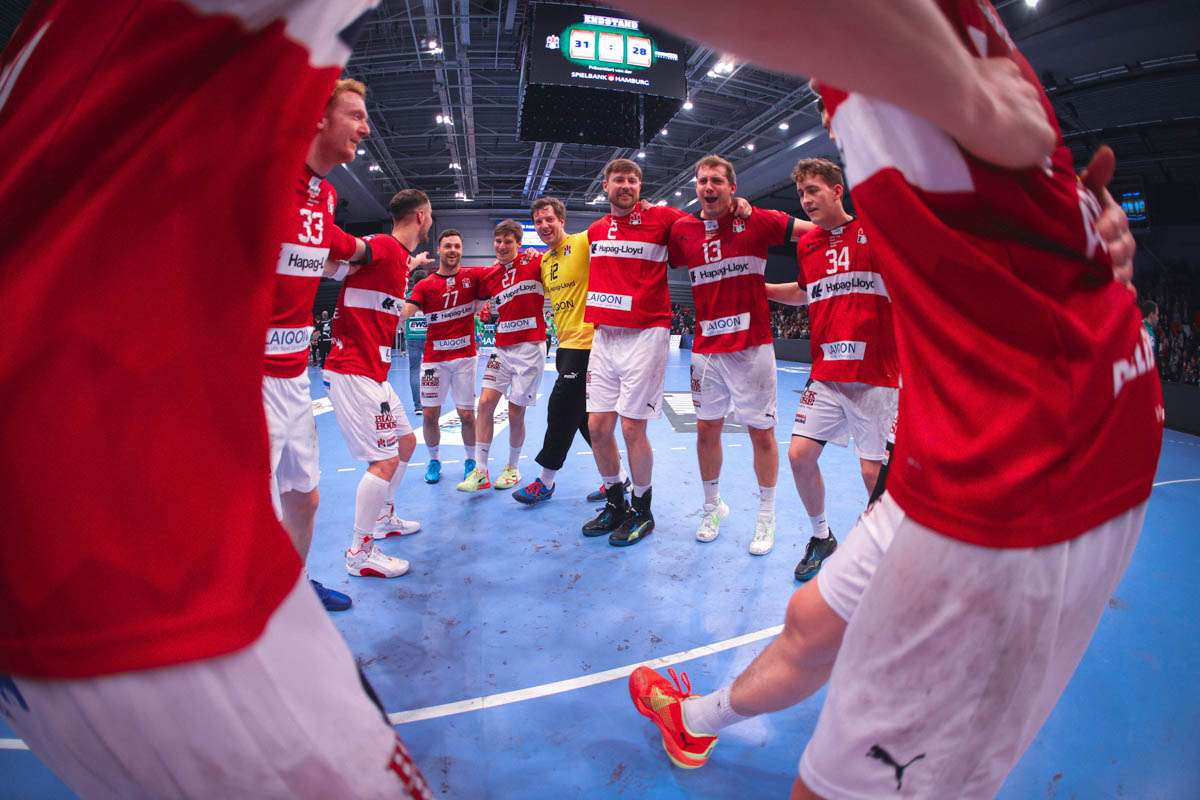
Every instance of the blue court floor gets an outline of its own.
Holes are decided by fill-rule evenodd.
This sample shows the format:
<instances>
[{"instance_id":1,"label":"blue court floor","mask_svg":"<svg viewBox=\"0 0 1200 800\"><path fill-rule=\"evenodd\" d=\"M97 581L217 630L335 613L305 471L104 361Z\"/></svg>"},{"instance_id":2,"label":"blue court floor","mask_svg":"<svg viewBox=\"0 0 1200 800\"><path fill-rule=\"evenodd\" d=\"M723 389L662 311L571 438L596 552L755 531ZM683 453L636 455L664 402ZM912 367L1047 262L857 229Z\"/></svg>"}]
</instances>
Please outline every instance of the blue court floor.
<instances>
[{"instance_id":1,"label":"blue court floor","mask_svg":"<svg viewBox=\"0 0 1200 800\"><path fill-rule=\"evenodd\" d=\"M411 573L393 580L350 578L341 558L351 536L354 496L364 465L351 459L331 413L317 403L322 468L321 503L308 570L328 586L351 593L355 608L333 616L438 797L463 798L786 798L800 754L816 723L824 691L795 707L726 729L707 767L684 772L669 765L654 726L629 703L625 678L635 665L650 661L688 672L695 690L702 694L732 680L775 636L795 583L791 575L809 535L809 522L791 483L786 454L790 429L777 429L781 459L775 551L762 558L747 554L757 501L749 438L741 429L726 434L722 495L734 511L715 542L701 545L694 537L702 501L688 394L688 351L673 352L666 380L668 414L647 426L655 450L654 507L657 529L646 541L626 549L581 536L579 526L596 512L584 498L600 481L586 444L578 438L550 501L535 507L520 506L505 492L458 493L463 454L457 432L447 416L442 445L443 479L437 486L423 483L426 449L419 443L401 488L397 512L424 525L421 533L380 543L386 552L411 560ZM1138 549L1082 663L1055 711L998 796L1005 799L1200 798L1200 626L1195 578L1200 562L1200 439L1167 430L1149 511ZM0 721L0 798L55 798L72 796ZM849 531L867 499L852 450L829 446L820 462L827 485L827 513L835 533ZM539 406L527 412L528 433L520 463L524 483L540 474L534 461L545 429L545 402L556 374L548 360ZM779 418L790 421L809 368L780 362ZM397 356L391 378L406 406L411 402L405 359ZM498 423L492 458L494 478L507 455L508 429ZM318 371L312 370L314 399L325 394Z\"/></svg>"}]
</instances>

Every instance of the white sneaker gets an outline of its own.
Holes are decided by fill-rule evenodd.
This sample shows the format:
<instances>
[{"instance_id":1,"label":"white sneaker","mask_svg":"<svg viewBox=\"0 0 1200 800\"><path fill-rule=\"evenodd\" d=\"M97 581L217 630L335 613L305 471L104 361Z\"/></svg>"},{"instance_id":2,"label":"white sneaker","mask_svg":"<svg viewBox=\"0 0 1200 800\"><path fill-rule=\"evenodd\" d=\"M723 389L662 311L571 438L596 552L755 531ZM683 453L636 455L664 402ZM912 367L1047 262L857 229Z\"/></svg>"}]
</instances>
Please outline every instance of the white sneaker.
<instances>
[{"instance_id":1,"label":"white sneaker","mask_svg":"<svg viewBox=\"0 0 1200 800\"><path fill-rule=\"evenodd\" d=\"M393 511L383 515L377 519L372 532L373 539L384 539L391 536L400 536L412 534L418 532L421 527L419 522L415 521L405 520L399 517Z\"/></svg>"},{"instance_id":2,"label":"white sneaker","mask_svg":"<svg viewBox=\"0 0 1200 800\"><path fill-rule=\"evenodd\" d=\"M370 576L386 578L398 577L405 574L409 569L410 565L408 561L386 555L373 542L365 545L357 553L346 552L346 567L349 574L356 576Z\"/></svg>"},{"instance_id":3,"label":"white sneaker","mask_svg":"<svg viewBox=\"0 0 1200 800\"><path fill-rule=\"evenodd\" d=\"M727 504L718 498L718 502L715 506L706 503L703 507L703 518L696 534L697 541L710 542L717 538L719 525L723 520L729 516L730 510Z\"/></svg>"},{"instance_id":4,"label":"white sneaker","mask_svg":"<svg viewBox=\"0 0 1200 800\"><path fill-rule=\"evenodd\" d=\"M754 535L749 547L750 555L765 555L772 550L774 542L775 521L773 516L758 515L756 519Z\"/></svg>"}]
</instances>

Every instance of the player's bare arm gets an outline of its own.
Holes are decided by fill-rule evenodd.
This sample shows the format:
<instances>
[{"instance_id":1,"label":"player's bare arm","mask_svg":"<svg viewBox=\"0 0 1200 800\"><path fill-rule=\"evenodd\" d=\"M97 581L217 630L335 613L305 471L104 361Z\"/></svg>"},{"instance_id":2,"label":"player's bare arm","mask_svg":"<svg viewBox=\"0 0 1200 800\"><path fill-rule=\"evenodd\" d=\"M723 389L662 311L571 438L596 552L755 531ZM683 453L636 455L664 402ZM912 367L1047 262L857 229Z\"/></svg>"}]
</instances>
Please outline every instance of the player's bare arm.
<instances>
[{"instance_id":1,"label":"player's bare arm","mask_svg":"<svg viewBox=\"0 0 1200 800\"><path fill-rule=\"evenodd\" d=\"M346 261L331 259L327 259L322 272L323 277L333 279L338 281L342 281L347 277L356 273L362 268L363 264L351 263Z\"/></svg>"},{"instance_id":2,"label":"player's bare arm","mask_svg":"<svg viewBox=\"0 0 1200 800\"><path fill-rule=\"evenodd\" d=\"M813 222L792 217L792 233L789 242L798 242L801 237L818 226Z\"/></svg>"},{"instance_id":3,"label":"player's bare arm","mask_svg":"<svg viewBox=\"0 0 1200 800\"><path fill-rule=\"evenodd\" d=\"M749 218L753 212L753 206L743 197L733 197L732 213L738 218L744 220Z\"/></svg>"},{"instance_id":4,"label":"player's bare arm","mask_svg":"<svg viewBox=\"0 0 1200 800\"><path fill-rule=\"evenodd\" d=\"M425 266L432 263L435 263L436 259L427 251L412 255L409 259L408 266L410 270Z\"/></svg>"},{"instance_id":5,"label":"player's bare arm","mask_svg":"<svg viewBox=\"0 0 1200 800\"><path fill-rule=\"evenodd\" d=\"M767 283L765 286L768 299L783 304L796 306L807 305L808 301L807 290L795 282L788 283Z\"/></svg>"},{"instance_id":6,"label":"player's bare arm","mask_svg":"<svg viewBox=\"0 0 1200 800\"><path fill-rule=\"evenodd\" d=\"M401 317L405 319L409 318L421 310L416 304L410 302L406 302L401 310Z\"/></svg>"},{"instance_id":7,"label":"player's bare arm","mask_svg":"<svg viewBox=\"0 0 1200 800\"><path fill-rule=\"evenodd\" d=\"M885 4L867 0L841 0L837 3L801 0L781 5L773 0L745 0L733 16L721 0L663 0L650 4L635 4L630 0L619 0L613 3L665 27L719 49L736 53L760 66L796 74L811 75L840 88L879 97L914 112L953 136L963 147L980 158L1003 167L1022 168L1038 165L1053 151L1056 137L1036 90L1009 60L977 58L966 49L932 0L894 0ZM823 31L803 48L795 48L794 31L799 29ZM720 26L710 25L715 18L723 19Z\"/></svg>"}]
</instances>

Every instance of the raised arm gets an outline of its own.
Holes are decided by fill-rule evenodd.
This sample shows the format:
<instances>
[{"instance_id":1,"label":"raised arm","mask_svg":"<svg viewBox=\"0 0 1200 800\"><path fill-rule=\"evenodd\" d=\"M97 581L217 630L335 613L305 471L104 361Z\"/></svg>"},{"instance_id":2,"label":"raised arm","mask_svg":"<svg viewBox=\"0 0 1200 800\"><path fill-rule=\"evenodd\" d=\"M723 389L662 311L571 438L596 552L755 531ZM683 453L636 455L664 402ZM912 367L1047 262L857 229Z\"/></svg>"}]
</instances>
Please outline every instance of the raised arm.
<instances>
[{"instance_id":1,"label":"raised arm","mask_svg":"<svg viewBox=\"0 0 1200 800\"><path fill-rule=\"evenodd\" d=\"M740 56L762 67L818 78L836 87L881 98L916 113L954 137L966 149L985 160L1004 167L1021 168L1037 165L1052 152L1056 138L1036 88L1024 80L1015 64L1007 59L976 57L967 50L932 0L790 0L742 0L735 15L723 0L656 0L652 4L618 0L612 4L700 42ZM821 35L807 37L803 48L795 46L798 30L819 31Z\"/></svg>"},{"instance_id":2,"label":"raised arm","mask_svg":"<svg viewBox=\"0 0 1200 800\"><path fill-rule=\"evenodd\" d=\"M783 304L795 306L808 305L808 298L806 289L795 282L785 283L766 283L766 291L768 299Z\"/></svg>"}]
</instances>

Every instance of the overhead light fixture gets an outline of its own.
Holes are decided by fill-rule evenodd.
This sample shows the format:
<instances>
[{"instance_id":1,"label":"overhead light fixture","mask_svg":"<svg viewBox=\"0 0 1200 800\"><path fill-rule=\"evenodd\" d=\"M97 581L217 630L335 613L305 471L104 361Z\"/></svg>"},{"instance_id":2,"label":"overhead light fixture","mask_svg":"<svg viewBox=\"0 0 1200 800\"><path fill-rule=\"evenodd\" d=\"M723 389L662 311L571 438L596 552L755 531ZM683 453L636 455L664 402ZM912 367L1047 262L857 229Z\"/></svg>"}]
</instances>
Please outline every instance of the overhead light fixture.
<instances>
[{"instance_id":1,"label":"overhead light fixture","mask_svg":"<svg viewBox=\"0 0 1200 800\"><path fill-rule=\"evenodd\" d=\"M706 73L708 78L714 78L718 76L717 72L713 70L710 70Z\"/></svg>"},{"instance_id":2,"label":"overhead light fixture","mask_svg":"<svg viewBox=\"0 0 1200 800\"><path fill-rule=\"evenodd\" d=\"M689 111L693 109L694 105L690 99L690 93L689 93L682 107L683 110L687 110Z\"/></svg>"},{"instance_id":3,"label":"overhead light fixture","mask_svg":"<svg viewBox=\"0 0 1200 800\"><path fill-rule=\"evenodd\" d=\"M694 183L697 182L697 179L694 175L690 180L690 182Z\"/></svg>"},{"instance_id":4,"label":"overhead light fixture","mask_svg":"<svg viewBox=\"0 0 1200 800\"><path fill-rule=\"evenodd\" d=\"M732 60L727 58L721 58L714 67L713 71L718 74L730 74L734 68L734 64Z\"/></svg>"},{"instance_id":5,"label":"overhead light fixture","mask_svg":"<svg viewBox=\"0 0 1200 800\"><path fill-rule=\"evenodd\" d=\"M1038 0L1025 0L1027 7L1031 8L1035 8L1038 4Z\"/></svg>"},{"instance_id":6,"label":"overhead light fixture","mask_svg":"<svg viewBox=\"0 0 1200 800\"><path fill-rule=\"evenodd\" d=\"M439 114L435 116L435 120L437 124L441 124L445 121L443 115Z\"/></svg>"},{"instance_id":7,"label":"overhead light fixture","mask_svg":"<svg viewBox=\"0 0 1200 800\"><path fill-rule=\"evenodd\" d=\"M595 198L593 202L600 203L606 200L607 198L605 194L600 194Z\"/></svg>"},{"instance_id":8,"label":"overhead light fixture","mask_svg":"<svg viewBox=\"0 0 1200 800\"><path fill-rule=\"evenodd\" d=\"M381 166L377 164L371 164L368 168L369 171L374 172L381 172L382 170Z\"/></svg>"},{"instance_id":9,"label":"overhead light fixture","mask_svg":"<svg viewBox=\"0 0 1200 800\"><path fill-rule=\"evenodd\" d=\"M677 189L674 193L675 196L678 197L682 196L682 191L678 190Z\"/></svg>"},{"instance_id":10,"label":"overhead light fixture","mask_svg":"<svg viewBox=\"0 0 1200 800\"><path fill-rule=\"evenodd\" d=\"M639 151L636 156L639 159L644 159L645 157L645 152L643 151Z\"/></svg>"},{"instance_id":11,"label":"overhead light fixture","mask_svg":"<svg viewBox=\"0 0 1200 800\"><path fill-rule=\"evenodd\" d=\"M755 147L754 143L750 142L745 145L746 148L751 151L754 151Z\"/></svg>"},{"instance_id":12,"label":"overhead light fixture","mask_svg":"<svg viewBox=\"0 0 1200 800\"><path fill-rule=\"evenodd\" d=\"M451 117L447 115L438 114L435 118L436 123L451 126L453 125L453 121Z\"/></svg>"},{"instance_id":13,"label":"overhead light fixture","mask_svg":"<svg viewBox=\"0 0 1200 800\"><path fill-rule=\"evenodd\" d=\"M457 162L450 162L448 166L450 170L451 169L456 170L461 170L461 165Z\"/></svg>"},{"instance_id":14,"label":"overhead light fixture","mask_svg":"<svg viewBox=\"0 0 1200 800\"><path fill-rule=\"evenodd\" d=\"M359 156L365 155L366 151L365 148L359 148L356 150L356 154Z\"/></svg>"},{"instance_id":15,"label":"overhead light fixture","mask_svg":"<svg viewBox=\"0 0 1200 800\"><path fill-rule=\"evenodd\" d=\"M431 39L427 41L427 46L429 50L434 51L438 50L438 43L436 39Z\"/></svg>"},{"instance_id":16,"label":"overhead light fixture","mask_svg":"<svg viewBox=\"0 0 1200 800\"><path fill-rule=\"evenodd\" d=\"M664 136L668 135L668 128L664 127L660 132L660 134Z\"/></svg>"},{"instance_id":17,"label":"overhead light fixture","mask_svg":"<svg viewBox=\"0 0 1200 800\"><path fill-rule=\"evenodd\" d=\"M782 131L787 131L790 127L787 122L782 122L778 125L778 129Z\"/></svg>"},{"instance_id":18,"label":"overhead light fixture","mask_svg":"<svg viewBox=\"0 0 1200 800\"><path fill-rule=\"evenodd\" d=\"M656 206L663 206L667 205L667 201L665 200L660 200L655 203Z\"/></svg>"}]
</instances>

